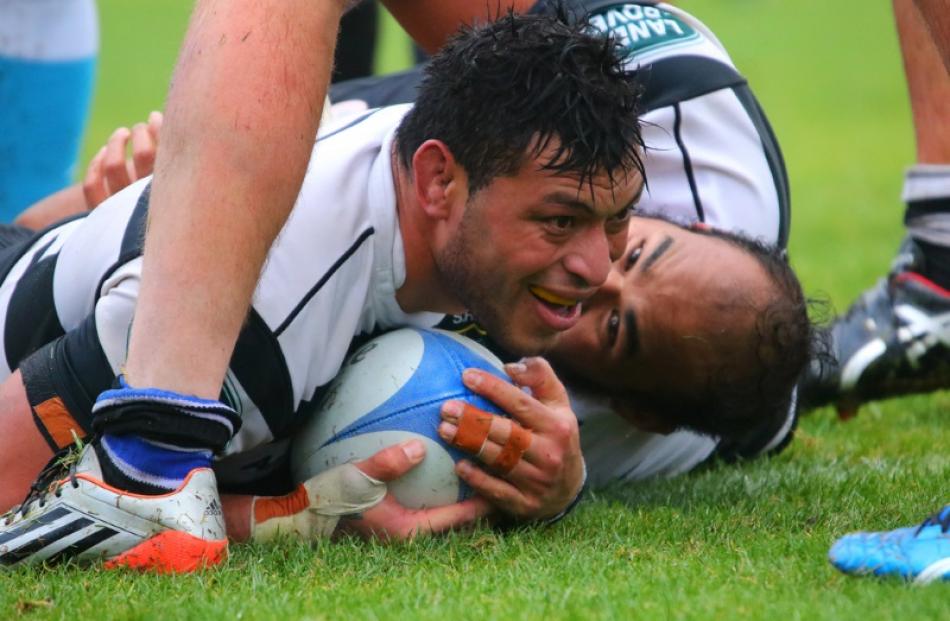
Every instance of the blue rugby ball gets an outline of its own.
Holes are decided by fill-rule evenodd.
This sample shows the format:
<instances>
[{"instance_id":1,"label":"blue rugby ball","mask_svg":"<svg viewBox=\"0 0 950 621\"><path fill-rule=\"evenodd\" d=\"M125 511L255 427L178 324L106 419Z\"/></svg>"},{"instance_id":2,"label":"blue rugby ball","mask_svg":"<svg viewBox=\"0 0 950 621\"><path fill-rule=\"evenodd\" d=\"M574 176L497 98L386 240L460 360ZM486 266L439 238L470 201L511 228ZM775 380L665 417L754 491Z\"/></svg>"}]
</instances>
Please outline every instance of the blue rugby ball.
<instances>
[{"instance_id":1,"label":"blue rugby ball","mask_svg":"<svg viewBox=\"0 0 950 621\"><path fill-rule=\"evenodd\" d=\"M407 508L418 508L440 506L463 500L472 492L454 473L454 463L467 455L443 442L437 433L442 402L452 399L465 401L485 411L501 413L494 404L472 392L463 385L461 375L465 368L480 368L508 381L500 360L492 353L470 339L446 331L403 328L371 340L351 355L294 440L291 455L291 469L296 482L301 482L318 473L342 463L364 459L385 447L413 438L419 438L426 446L426 456L423 462L388 487L396 499Z\"/></svg>"}]
</instances>

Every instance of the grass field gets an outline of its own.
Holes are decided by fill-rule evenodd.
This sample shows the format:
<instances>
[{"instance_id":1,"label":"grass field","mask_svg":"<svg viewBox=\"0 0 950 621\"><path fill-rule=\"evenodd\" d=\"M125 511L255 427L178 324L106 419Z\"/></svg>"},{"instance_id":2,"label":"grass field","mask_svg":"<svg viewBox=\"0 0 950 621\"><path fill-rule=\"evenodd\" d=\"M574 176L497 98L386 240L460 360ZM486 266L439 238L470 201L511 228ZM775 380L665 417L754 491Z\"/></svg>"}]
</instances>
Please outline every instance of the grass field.
<instances>
[{"instance_id":1,"label":"grass field","mask_svg":"<svg viewBox=\"0 0 950 621\"><path fill-rule=\"evenodd\" d=\"M698 473L673 480L617 487L597 492L572 517L549 529L499 535L486 531L389 547L352 541L311 546L236 547L226 568L194 576L169 578L62 569L0 574L0 619L390 619L560 619L950 619L950 584L915 589L897 582L849 579L835 572L824 558L834 537L856 527L885 528L915 522L950 499L950 393L867 406L856 420L842 425L829 410L807 417L794 445L774 460ZM810 294L824 293L840 309L884 272L901 236L899 193L903 169L914 157L910 118L889 4L856 0L693 0L680 3L704 18L731 50L769 114L784 149L792 181L793 202L792 257ZM161 104L191 2L179 0L100 0L103 34L101 71L86 158L116 125L136 121ZM380 57L387 68L397 66L407 55L392 39Z\"/></svg>"}]
</instances>

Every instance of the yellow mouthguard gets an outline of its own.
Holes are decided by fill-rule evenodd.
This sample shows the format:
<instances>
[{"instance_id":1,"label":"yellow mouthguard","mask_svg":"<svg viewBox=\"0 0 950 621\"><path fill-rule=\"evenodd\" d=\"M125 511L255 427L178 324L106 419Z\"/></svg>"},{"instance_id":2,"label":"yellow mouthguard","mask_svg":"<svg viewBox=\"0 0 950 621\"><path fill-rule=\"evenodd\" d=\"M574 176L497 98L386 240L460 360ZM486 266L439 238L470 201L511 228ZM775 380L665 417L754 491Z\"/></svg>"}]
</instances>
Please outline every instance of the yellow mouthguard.
<instances>
[{"instance_id":1,"label":"yellow mouthguard","mask_svg":"<svg viewBox=\"0 0 950 621\"><path fill-rule=\"evenodd\" d=\"M545 289L538 287L530 287L530 291L535 295L545 301L554 304L564 306L572 306L576 304L578 300L573 300L561 297Z\"/></svg>"}]
</instances>

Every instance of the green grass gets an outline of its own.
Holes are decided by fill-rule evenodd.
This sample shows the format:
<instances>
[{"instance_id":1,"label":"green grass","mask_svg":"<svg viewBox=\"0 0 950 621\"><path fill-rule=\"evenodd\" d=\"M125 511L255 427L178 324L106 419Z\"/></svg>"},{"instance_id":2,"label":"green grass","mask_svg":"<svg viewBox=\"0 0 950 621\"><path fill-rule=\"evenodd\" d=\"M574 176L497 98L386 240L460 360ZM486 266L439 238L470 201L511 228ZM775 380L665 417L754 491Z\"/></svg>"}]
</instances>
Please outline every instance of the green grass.
<instances>
[{"instance_id":1,"label":"green grass","mask_svg":"<svg viewBox=\"0 0 950 621\"><path fill-rule=\"evenodd\" d=\"M914 523L949 499L950 393L867 406L856 420L843 425L827 410L806 418L796 442L776 460L695 473L682 478L600 490L569 519L550 529L497 535L486 531L391 547L349 541L312 546L234 547L231 562L222 570L186 577L133 576L67 568L0 575L0 618L137 619L330 619L334 618L529 619L579 618L710 619L947 619L948 585L914 588L896 582L849 579L835 572L824 558L834 537L856 527L885 528ZM810 292L824 291L840 309L884 271L901 235L899 194L903 167L914 161L910 117L888 3L761 0L695 0L681 4L701 15L727 45L753 85L782 142L793 183L793 260ZM103 61L87 158L116 124L133 122L161 104L190 2L100 0L103 20ZM391 69L407 59L406 51L393 39L379 57Z\"/></svg>"}]
</instances>

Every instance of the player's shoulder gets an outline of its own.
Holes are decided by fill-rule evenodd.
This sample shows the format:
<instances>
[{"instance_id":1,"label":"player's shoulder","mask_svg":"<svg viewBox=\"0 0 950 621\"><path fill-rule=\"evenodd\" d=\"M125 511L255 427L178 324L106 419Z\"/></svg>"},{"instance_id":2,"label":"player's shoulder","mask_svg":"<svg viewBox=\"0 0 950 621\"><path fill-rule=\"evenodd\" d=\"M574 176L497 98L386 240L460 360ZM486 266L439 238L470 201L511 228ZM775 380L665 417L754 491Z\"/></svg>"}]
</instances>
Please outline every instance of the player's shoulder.
<instances>
[{"instance_id":1,"label":"player's shoulder","mask_svg":"<svg viewBox=\"0 0 950 621\"><path fill-rule=\"evenodd\" d=\"M390 228L394 223L394 196L390 152L396 130L411 105L400 105L360 111L335 118L321 127L295 207L278 242L299 238L304 247L321 246L331 248L361 235L369 226L378 232L382 228Z\"/></svg>"}]
</instances>

